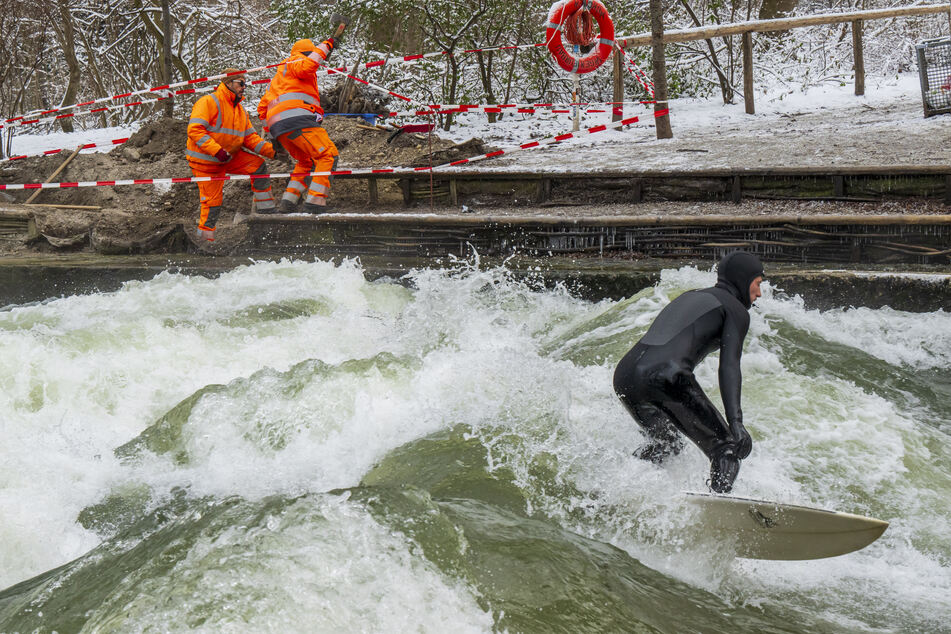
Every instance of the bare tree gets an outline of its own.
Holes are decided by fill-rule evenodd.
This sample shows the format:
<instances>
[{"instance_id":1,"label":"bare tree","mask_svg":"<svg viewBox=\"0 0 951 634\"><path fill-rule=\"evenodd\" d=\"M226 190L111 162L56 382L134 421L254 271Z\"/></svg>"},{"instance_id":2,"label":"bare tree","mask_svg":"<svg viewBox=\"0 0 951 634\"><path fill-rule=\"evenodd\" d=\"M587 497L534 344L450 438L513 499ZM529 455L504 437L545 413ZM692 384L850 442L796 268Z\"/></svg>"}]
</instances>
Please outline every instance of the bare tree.
<instances>
[{"instance_id":1,"label":"bare tree","mask_svg":"<svg viewBox=\"0 0 951 634\"><path fill-rule=\"evenodd\" d=\"M466 0L465 2L440 4L435 7L426 2L422 6L427 20L421 27L427 35L441 50L446 52L446 62L449 73L447 79L449 88L444 91L446 101L451 104L456 102L460 78L460 59L454 54L459 43L488 10L490 0ZM448 115L445 120L443 128L448 131L451 126L452 115ZM462 21L467 14L468 18Z\"/></svg>"}]
</instances>

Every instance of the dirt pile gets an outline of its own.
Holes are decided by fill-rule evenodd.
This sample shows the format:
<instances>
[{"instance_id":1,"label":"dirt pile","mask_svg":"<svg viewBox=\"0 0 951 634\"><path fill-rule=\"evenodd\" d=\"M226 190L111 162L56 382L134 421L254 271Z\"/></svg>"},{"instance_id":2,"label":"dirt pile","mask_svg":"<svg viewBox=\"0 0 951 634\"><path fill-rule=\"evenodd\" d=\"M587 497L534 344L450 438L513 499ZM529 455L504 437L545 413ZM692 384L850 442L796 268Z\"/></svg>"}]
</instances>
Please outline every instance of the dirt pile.
<instances>
[{"instance_id":1,"label":"dirt pile","mask_svg":"<svg viewBox=\"0 0 951 634\"><path fill-rule=\"evenodd\" d=\"M43 237L32 248L55 250L93 248L101 252L135 252L154 247L157 241L190 241L198 215L198 189L193 183L43 189L33 202L38 204L90 207L95 209L34 207L38 229ZM58 182L177 178L192 176L184 155L187 121L175 119L161 119L144 124L127 142L107 153L80 153L53 179ZM434 134L398 133L391 126L374 127L357 117L328 117L323 124L340 152L338 169L384 168L435 164L488 151L478 139L457 145ZM235 213L247 214L251 207L251 194L248 181L225 182L222 220L219 224L219 251L244 238L246 226L230 222ZM69 156L69 151L9 162L0 169L0 183L44 182ZM367 207L370 193L364 180L336 178L333 185L330 202L338 211L359 211ZM402 193L395 181L386 180L379 183L379 200L394 205L402 205ZM285 152L266 162L269 173L289 173L294 165ZM14 203L24 203L36 190L8 191ZM271 182L276 199L282 194L287 181L285 177Z\"/></svg>"}]
</instances>

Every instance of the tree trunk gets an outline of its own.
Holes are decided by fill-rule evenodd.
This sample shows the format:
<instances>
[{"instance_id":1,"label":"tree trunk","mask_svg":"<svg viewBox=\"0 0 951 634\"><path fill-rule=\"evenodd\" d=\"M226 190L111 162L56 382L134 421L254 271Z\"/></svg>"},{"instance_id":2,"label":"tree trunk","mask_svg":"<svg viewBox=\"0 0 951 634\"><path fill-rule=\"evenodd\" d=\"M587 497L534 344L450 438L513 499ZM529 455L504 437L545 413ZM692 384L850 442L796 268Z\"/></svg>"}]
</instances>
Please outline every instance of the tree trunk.
<instances>
[{"instance_id":1,"label":"tree trunk","mask_svg":"<svg viewBox=\"0 0 951 634\"><path fill-rule=\"evenodd\" d=\"M655 107L656 137L660 139L669 138L673 136L668 113L660 114L668 108L668 91L666 75L665 49L663 41L664 30L663 19L663 5L661 0L649 0L650 11L652 40L652 62L653 80L655 92Z\"/></svg>"},{"instance_id":2,"label":"tree trunk","mask_svg":"<svg viewBox=\"0 0 951 634\"><path fill-rule=\"evenodd\" d=\"M454 104L456 99L456 93L458 85L460 72L458 63L456 60L455 56L450 55L449 59L450 73L450 86L447 101L450 104ZM443 127L444 131L448 132L451 128L453 118L453 114L449 113L446 117Z\"/></svg>"},{"instance_id":3,"label":"tree trunk","mask_svg":"<svg viewBox=\"0 0 951 634\"><path fill-rule=\"evenodd\" d=\"M162 29L163 33L162 44L162 60L163 82L167 85L172 83L171 60L171 40L172 38L170 14L168 0L161 0L162 16ZM170 97L165 101L164 112L165 116L169 118L173 117L173 112L174 100Z\"/></svg>"},{"instance_id":4,"label":"tree trunk","mask_svg":"<svg viewBox=\"0 0 951 634\"><path fill-rule=\"evenodd\" d=\"M717 76L721 91L722 98L724 104L733 104L733 89L728 80L721 66L712 39L706 39L705 41L709 52L708 57L713 68ZM684 7L697 27L702 26L702 22L690 6L686 0L681 0L681 3Z\"/></svg>"},{"instance_id":5,"label":"tree trunk","mask_svg":"<svg viewBox=\"0 0 951 634\"><path fill-rule=\"evenodd\" d=\"M794 12L798 5L798 0L763 0L758 17L760 20L780 18L790 15Z\"/></svg>"},{"instance_id":6,"label":"tree trunk","mask_svg":"<svg viewBox=\"0 0 951 634\"><path fill-rule=\"evenodd\" d=\"M492 64L494 55L494 51L489 51L484 57L482 50L476 53L478 63L480 76L483 86L485 97L485 103L490 104L496 103L492 82ZM489 123L495 123L497 118L496 112L487 113ZM489 58L486 62L485 57Z\"/></svg>"},{"instance_id":7,"label":"tree trunk","mask_svg":"<svg viewBox=\"0 0 951 634\"><path fill-rule=\"evenodd\" d=\"M68 68L68 82L61 104L68 105L75 104L81 81L81 68L76 55L73 23L68 0L56 0L59 13L59 24L56 31L59 36L62 52ZM59 120L64 132L73 132L72 118L64 118Z\"/></svg>"}]
</instances>

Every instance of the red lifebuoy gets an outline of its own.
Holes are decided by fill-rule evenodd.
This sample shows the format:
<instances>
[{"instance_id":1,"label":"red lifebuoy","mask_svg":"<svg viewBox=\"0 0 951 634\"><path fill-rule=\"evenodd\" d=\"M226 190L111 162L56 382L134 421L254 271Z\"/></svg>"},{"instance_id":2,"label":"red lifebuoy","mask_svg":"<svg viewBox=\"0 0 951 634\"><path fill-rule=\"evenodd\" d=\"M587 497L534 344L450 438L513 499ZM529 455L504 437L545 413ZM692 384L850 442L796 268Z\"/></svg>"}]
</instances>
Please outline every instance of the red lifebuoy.
<instances>
[{"instance_id":1,"label":"red lifebuoy","mask_svg":"<svg viewBox=\"0 0 951 634\"><path fill-rule=\"evenodd\" d=\"M572 73L583 74L595 70L603 64L611 54L614 46L614 28L613 23L604 6L599 0L566 0L552 10L546 30L547 47L561 68ZM576 57L566 49L562 40L562 34L571 16L579 10L589 10L597 22L600 32L597 46L582 58Z\"/></svg>"}]
</instances>

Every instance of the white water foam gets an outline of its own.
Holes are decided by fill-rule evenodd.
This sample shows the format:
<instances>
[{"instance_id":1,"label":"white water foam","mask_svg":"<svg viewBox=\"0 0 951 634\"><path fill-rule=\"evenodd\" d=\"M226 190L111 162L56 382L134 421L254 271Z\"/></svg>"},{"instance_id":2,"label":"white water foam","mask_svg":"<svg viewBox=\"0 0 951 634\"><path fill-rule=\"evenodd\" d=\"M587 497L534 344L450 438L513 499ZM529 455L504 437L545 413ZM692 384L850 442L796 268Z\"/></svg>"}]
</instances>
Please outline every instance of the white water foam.
<instances>
[{"instance_id":1,"label":"white water foam","mask_svg":"<svg viewBox=\"0 0 951 634\"><path fill-rule=\"evenodd\" d=\"M358 264L283 262L244 267L213 280L166 274L112 293L70 298L0 313L0 344L6 352L0 376L10 388L1 395L4 438L0 511L9 520L0 529L0 585L8 585L79 555L97 541L74 521L78 512L130 478L162 492L184 484L197 494L259 496L353 486L376 461L403 443L458 424L470 425L489 446L491 467L509 466L535 506L573 529L614 543L654 568L739 603L791 606L824 614L829 621L872 627L877 617L890 624L921 623L920 607L951 585L948 500L951 489L947 436L911 421L908 412L845 381L798 375L784 368L767 337L778 319L832 341L846 327L874 358L925 367L947 367L948 340L924 335L943 314L920 315L883 311L806 311L798 301L774 298L769 288L754 310L743 363L745 416L757 446L738 479L737 494L874 514L893 525L873 547L844 557L806 564L733 560L684 529L683 489L702 490L708 465L692 446L662 468L631 459L644 437L611 392L613 365L670 299L684 290L713 284L714 273L689 268L664 272L661 283L628 302L588 304L559 291L535 292L500 271L423 271L414 276L412 292L391 283L367 283ZM238 380L226 390L203 397L184 428L189 465L153 458L133 467L119 465L110 453L202 386ZM277 374L308 358L334 364L381 355L396 355L392 371L364 370L306 378L294 390ZM555 465L558 477L579 491L575 499L547 497L533 467L541 462ZM313 301L313 311L286 319L253 319L256 310L302 299ZM715 357L698 367L697 378L717 403ZM919 343L917 352L897 351L883 335L892 322L909 348ZM419 563L395 557L397 569L410 570ZM901 587L887 581L891 573L907 581ZM586 361L585 349L605 349ZM932 605L934 618L951 616Z\"/></svg>"}]
</instances>

